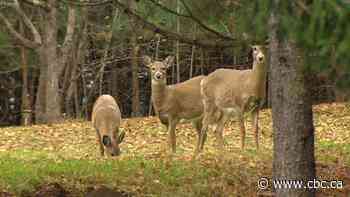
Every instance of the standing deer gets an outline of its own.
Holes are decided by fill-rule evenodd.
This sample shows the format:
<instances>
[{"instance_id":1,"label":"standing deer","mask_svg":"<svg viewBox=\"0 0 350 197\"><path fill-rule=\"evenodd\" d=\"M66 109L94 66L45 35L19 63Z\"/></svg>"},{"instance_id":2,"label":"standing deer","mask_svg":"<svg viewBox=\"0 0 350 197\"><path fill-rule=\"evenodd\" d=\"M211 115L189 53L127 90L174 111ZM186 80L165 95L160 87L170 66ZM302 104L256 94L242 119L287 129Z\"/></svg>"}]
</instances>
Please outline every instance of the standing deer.
<instances>
[{"instance_id":1,"label":"standing deer","mask_svg":"<svg viewBox=\"0 0 350 197\"><path fill-rule=\"evenodd\" d=\"M161 122L167 129L169 137L169 143L173 153L176 153L176 133L175 135L176 126L181 119L191 120L198 134L198 141L197 146L199 146L200 133L202 128L202 123L203 103L201 102L200 87L200 83L204 76L198 76L181 83L173 85L166 85L166 71L173 64L174 57L169 56L163 61L153 61L149 56L144 56L143 59L146 66L151 70L152 92L152 100L155 111Z\"/></svg>"},{"instance_id":2,"label":"standing deer","mask_svg":"<svg viewBox=\"0 0 350 197\"><path fill-rule=\"evenodd\" d=\"M201 134L200 147L197 147L198 150L202 150L206 139L206 133L210 124L216 124L216 130L215 134L221 148L224 146L223 131L224 126L228 119L234 114L238 116L240 125L241 137L241 148L244 149L245 139L245 127L244 122L245 114L251 112L252 116L256 147L259 148L258 137L258 117L259 109L263 103L262 100L265 99L266 73L267 68L265 61L265 57L262 46L252 46L253 54L253 68L250 70L219 69L210 74L201 81L201 91L204 107L204 111L203 126Z\"/></svg>"},{"instance_id":3,"label":"standing deer","mask_svg":"<svg viewBox=\"0 0 350 197\"><path fill-rule=\"evenodd\" d=\"M93 126L96 130L98 143L99 143L101 156L104 156L105 151L109 156L119 156L120 152L119 144L123 141L125 135L124 131L119 134L119 127L121 123L121 114L118 106L116 102L112 96L108 95L101 95L96 101L93 107L92 116L92 122Z\"/></svg>"}]
</instances>

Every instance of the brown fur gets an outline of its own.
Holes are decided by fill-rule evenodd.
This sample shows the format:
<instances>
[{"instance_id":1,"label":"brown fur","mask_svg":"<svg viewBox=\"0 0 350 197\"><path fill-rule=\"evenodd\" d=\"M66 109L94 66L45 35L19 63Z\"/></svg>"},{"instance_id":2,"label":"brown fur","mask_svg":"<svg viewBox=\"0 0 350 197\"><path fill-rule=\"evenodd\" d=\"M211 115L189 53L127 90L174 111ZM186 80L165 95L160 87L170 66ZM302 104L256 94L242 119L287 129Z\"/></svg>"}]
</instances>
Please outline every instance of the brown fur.
<instances>
[{"instance_id":1,"label":"brown fur","mask_svg":"<svg viewBox=\"0 0 350 197\"><path fill-rule=\"evenodd\" d=\"M173 60L170 56L162 62L158 61L152 62L148 56L144 57L145 63L151 70L152 82L152 101L157 115L162 123L162 124L166 125L169 135L169 141L173 152L176 152L176 140L175 131L177 123L182 119L191 120L198 133L198 144L200 134L203 109L203 104L201 100L200 87L200 83L204 76L198 76L181 83L173 85L166 85L166 70L171 64ZM159 78L156 77L157 74Z\"/></svg>"},{"instance_id":2,"label":"brown fur","mask_svg":"<svg viewBox=\"0 0 350 197\"><path fill-rule=\"evenodd\" d=\"M201 144L202 148L205 141L207 128L209 124L217 124L216 133L217 140L218 140L222 148L223 144L222 132L226 122L233 113L239 116L241 135L242 140L241 145L242 149L244 148L245 134L244 117L244 113L252 111L255 134L256 145L258 149L258 112L261 104L261 100L265 99L266 69L265 57L262 48L258 46L252 46L256 48L253 53L254 61L252 70L243 70L219 69L215 71L202 80L201 85L201 92L204 104L204 114ZM262 62L259 62L257 58L262 58Z\"/></svg>"},{"instance_id":3,"label":"brown fur","mask_svg":"<svg viewBox=\"0 0 350 197\"><path fill-rule=\"evenodd\" d=\"M96 101L93 107L92 116L92 122L93 126L96 130L97 135L97 139L100 146L101 155L104 155L105 148L108 155L119 155L120 153L119 143L121 143L122 137L120 141L118 137L119 131L119 127L121 123L121 114L118 106L116 102L112 96L108 95L101 95ZM109 137L111 144L110 146L104 145L103 140L104 136Z\"/></svg>"}]
</instances>

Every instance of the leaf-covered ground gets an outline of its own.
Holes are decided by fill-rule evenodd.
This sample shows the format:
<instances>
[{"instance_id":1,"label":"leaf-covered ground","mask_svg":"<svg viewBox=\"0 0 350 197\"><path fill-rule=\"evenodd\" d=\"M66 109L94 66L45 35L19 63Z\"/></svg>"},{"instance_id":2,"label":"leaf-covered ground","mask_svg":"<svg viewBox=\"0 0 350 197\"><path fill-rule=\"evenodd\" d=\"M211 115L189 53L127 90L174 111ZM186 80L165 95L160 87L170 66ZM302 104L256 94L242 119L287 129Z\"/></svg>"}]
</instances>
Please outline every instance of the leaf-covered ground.
<instances>
[{"instance_id":1,"label":"leaf-covered ground","mask_svg":"<svg viewBox=\"0 0 350 197\"><path fill-rule=\"evenodd\" d=\"M240 137L239 128L234 118L225 129L224 136L226 143L225 152L217 151L214 135L210 131L204 152L196 160L192 160L193 153L197 138L195 131L189 123L179 124L177 128L177 153L173 155L169 154L167 143L167 133L156 117L127 119L123 120L122 128L126 133L126 138L121 146L122 154L119 158L102 158L99 154L95 133L90 122L82 121L67 121L63 124L45 125L38 125L27 127L9 127L0 129L0 190L9 191L18 195L32 190L41 183L58 182L72 192L71 196L78 196L85 192L87 187L96 187L100 185L104 185L130 192L136 196L251 196L264 195L269 193L257 190L257 180L261 177L271 177L272 159L272 123L270 110L263 110L260 114L260 151L256 151L252 132L250 119L247 124L247 135L246 148L243 152L240 148ZM317 174L319 179L343 181L343 189L326 189L318 191L320 196L350 196L350 107L344 104L322 104L314 107L314 123L316 130L316 146Z\"/></svg>"}]
</instances>

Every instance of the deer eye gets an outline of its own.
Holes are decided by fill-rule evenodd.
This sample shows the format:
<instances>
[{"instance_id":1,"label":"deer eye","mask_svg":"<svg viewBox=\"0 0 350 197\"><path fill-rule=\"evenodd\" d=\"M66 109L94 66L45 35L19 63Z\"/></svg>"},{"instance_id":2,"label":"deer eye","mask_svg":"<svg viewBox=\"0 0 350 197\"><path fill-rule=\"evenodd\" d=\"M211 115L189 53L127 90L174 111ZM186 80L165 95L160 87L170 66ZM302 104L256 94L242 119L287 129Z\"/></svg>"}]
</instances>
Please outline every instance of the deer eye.
<instances>
[{"instance_id":1,"label":"deer eye","mask_svg":"<svg viewBox=\"0 0 350 197\"><path fill-rule=\"evenodd\" d=\"M108 147L111 146L112 142L111 144L111 138L109 136L105 135L104 135L102 139L102 143L106 146Z\"/></svg>"},{"instance_id":2,"label":"deer eye","mask_svg":"<svg viewBox=\"0 0 350 197\"><path fill-rule=\"evenodd\" d=\"M162 71L166 71L166 68L164 67L161 68Z\"/></svg>"},{"instance_id":3,"label":"deer eye","mask_svg":"<svg viewBox=\"0 0 350 197\"><path fill-rule=\"evenodd\" d=\"M255 47L252 49L255 51L258 49Z\"/></svg>"},{"instance_id":4,"label":"deer eye","mask_svg":"<svg viewBox=\"0 0 350 197\"><path fill-rule=\"evenodd\" d=\"M155 67L151 67L151 70L154 71L157 69Z\"/></svg>"}]
</instances>

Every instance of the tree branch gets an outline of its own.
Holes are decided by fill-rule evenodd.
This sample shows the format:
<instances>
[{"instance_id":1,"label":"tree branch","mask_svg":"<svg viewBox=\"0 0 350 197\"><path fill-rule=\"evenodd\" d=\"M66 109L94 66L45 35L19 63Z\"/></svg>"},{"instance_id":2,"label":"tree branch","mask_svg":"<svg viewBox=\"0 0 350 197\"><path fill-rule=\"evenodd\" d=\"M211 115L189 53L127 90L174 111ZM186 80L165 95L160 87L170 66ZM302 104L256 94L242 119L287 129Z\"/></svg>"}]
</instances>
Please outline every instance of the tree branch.
<instances>
[{"instance_id":1,"label":"tree branch","mask_svg":"<svg viewBox=\"0 0 350 197\"><path fill-rule=\"evenodd\" d=\"M234 39L225 39L225 41L214 41L202 40L200 41L196 39L193 39L179 33L172 32L161 28L150 22L144 19L129 8L118 0L114 0L114 4L124 11L125 13L134 18L142 23L144 27L150 30L163 35L164 36L178 40L189 44L200 45L204 47L232 47L233 43L231 42L227 42L227 40L232 41L234 41ZM219 38L223 38L222 36Z\"/></svg>"},{"instance_id":2,"label":"tree branch","mask_svg":"<svg viewBox=\"0 0 350 197\"><path fill-rule=\"evenodd\" d=\"M29 48L36 48L40 46L40 44L32 41L25 38L19 33L15 30L13 26L4 15L0 12L0 19L2 20L9 31L9 33L15 37L18 40L25 46Z\"/></svg>"},{"instance_id":3,"label":"tree branch","mask_svg":"<svg viewBox=\"0 0 350 197\"><path fill-rule=\"evenodd\" d=\"M186 4L184 0L180 0L181 4L182 3L186 10L189 14L191 19L201 26L201 27L209 32L210 32L217 36L226 40L230 40L233 41L234 39L232 37L226 36L214 30L207 26L203 23L202 22L201 20L194 16L187 4Z\"/></svg>"},{"instance_id":4,"label":"tree branch","mask_svg":"<svg viewBox=\"0 0 350 197\"><path fill-rule=\"evenodd\" d=\"M186 10L189 15L184 15L170 9L163 5L159 3L154 0L147 0L150 1L159 7L164 10L175 15L183 17L188 18L195 22L201 27L207 31L214 34L215 35L220 38L227 40L234 40L234 38L222 34L204 24L201 20L194 16L187 4L182 0L180 0L181 2L184 6Z\"/></svg>"},{"instance_id":5,"label":"tree branch","mask_svg":"<svg viewBox=\"0 0 350 197\"><path fill-rule=\"evenodd\" d=\"M39 7L45 10L45 11L49 11L50 9L50 8L44 1L40 0L21 0L22 2L30 5Z\"/></svg>"},{"instance_id":6,"label":"tree branch","mask_svg":"<svg viewBox=\"0 0 350 197\"><path fill-rule=\"evenodd\" d=\"M147 0L150 1L154 4L167 12L168 12L177 16L188 18L192 18L191 17L190 15L186 15L178 13L178 12L173 10L169 8L154 0Z\"/></svg>"},{"instance_id":7,"label":"tree branch","mask_svg":"<svg viewBox=\"0 0 350 197\"><path fill-rule=\"evenodd\" d=\"M24 23L30 30L33 35L34 39L34 42L38 44L39 45L41 45L42 41L41 37L37 29L36 28L24 12L21 8L17 0L14 0L15 3L13 7L22 18Z\"/></svg>"},{"instance_id":8,"label":"tree branch","mask_svg":"<svg viewBox=\"0 0 350 197\"><path fill-rule=\"evenodd\" d=\"M311 14L306 4L305 3L305 2L299 0L295 1L298 7L299 6L306 14L311 15Z\"/></svg>"},{"instance_id":9,"label":"tree branch","mask_svg":"<svg viewBox=\"0 0 350 197\"><path fill-rule=\"evenodd\" d=\"M62 1L69 4L79 6L95 6L104 5L109 3L113 3L131 17L143 24L143 27L152 31L156 33L158 33L166 37L181 41L182 42L194 45L197 45L205 47L222 47L224 48L229 47L233 47L234 43L236 40L232 38L218 34L221 35L218 40L212 41L205 39L199 40L201 39L193 39L186 36L182 34L173 32L159 27L153 23L150 22L139 15L118 0L106 0L95 2L74 2L70 0L60 0Z\"/></svg>"},{"instance_id":10,"label":"tree branch","mask_svg":"<svg viewBox=\"0 0 350 197\"><path fill-rule=\"evenodd\" d=\"M104 5L110 3L114 2L112 1L114 0L105 0L92 2L90 1L77 2L74 0L60 0L61 2L65 2L64 3L73 5L78 6L97 6Z\"/></svg>"}]
</instances>

